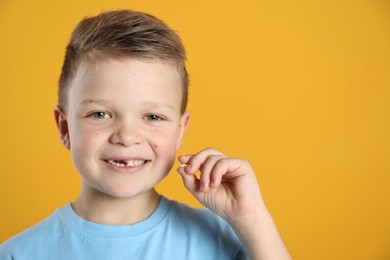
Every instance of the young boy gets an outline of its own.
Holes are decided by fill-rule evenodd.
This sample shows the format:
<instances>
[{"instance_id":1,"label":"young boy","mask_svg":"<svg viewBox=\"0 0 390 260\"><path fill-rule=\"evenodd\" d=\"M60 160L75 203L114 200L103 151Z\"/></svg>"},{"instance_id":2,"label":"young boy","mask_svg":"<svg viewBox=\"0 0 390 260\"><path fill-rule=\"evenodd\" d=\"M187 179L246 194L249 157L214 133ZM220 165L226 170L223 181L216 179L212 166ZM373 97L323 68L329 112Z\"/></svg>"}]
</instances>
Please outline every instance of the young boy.
<instances>
[{"instance_id":1,"label":"young boy","mask_svg":"<svg viewBox=\"0 0 390 260\"><path fill-rule=\"evenodd\" d=\"M0 248L0 260L67 259L237 259L291 259L263 202L254 173L248 162L228 157L216 150L209 148L194 154L179 156L180 166L177 171L182 176L185 187L208 209L194 209L159 195L154 188L168 173L172 167L191 116L186 112L188 77L185 66L185 51L177 35L161 21L147 14L130 11L113 11L82 20L73 33L67 49L59 85L59 103L54 112L62 144L70 150L73 161L82 178L82 190L76 201L59 209L43 221L2 244ZM200 170L200 179L194 174Z\"/></svg>"}]
</instances>

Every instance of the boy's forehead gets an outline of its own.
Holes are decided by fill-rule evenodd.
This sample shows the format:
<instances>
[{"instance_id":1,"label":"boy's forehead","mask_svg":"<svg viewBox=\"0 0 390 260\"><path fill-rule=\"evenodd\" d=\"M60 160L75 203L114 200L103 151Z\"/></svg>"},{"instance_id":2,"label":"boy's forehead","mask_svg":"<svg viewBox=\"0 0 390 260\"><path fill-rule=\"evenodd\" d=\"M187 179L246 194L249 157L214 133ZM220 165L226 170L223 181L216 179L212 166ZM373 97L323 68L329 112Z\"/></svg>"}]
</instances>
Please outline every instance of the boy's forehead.
<instances>
[{"instance_id":1,"label":"boy's forehead","mask_svg":"<svg viewBox=\"0 0 390 260\"><path fill-rule=\"evenodd\" d=\"M103 59L83 60L78 67L72 86L73 90L73 98L79 99L86 94L100 94L95 92L102 91L107 91L119 85L131 85L153 90L153 92L167 91L164 95L172 92L172 96L180 98L182 94L181 81L177 66L171 63L157 59L143 60L132 58L125 58L117 59L107 58Z\"/></svg>"},{"instance_id":2,"label":"boy's forehead","mask_svg":"<svg viewBox=\"0 0 390 260\"><path fill-rule=\"evenodd\" d=\"M167 76L171 76L171 80L178 81L172 83L181 83L180 75L178 67L174 62L158 59L141 59L129 57L111 58L113 57L106 57L98 59L97 58L89 59L83 59L80 63L77 69L75 77L76 80L81 78L88 79L95 78L98 76L103 76L110 73L115 74L119 74L116 72L122 72L124 76L125 74L136 76L134 73L135 69L139 68L139 64L143 64L141 72L139 69L138 71L141 75L150 73L150 69L157 66L165 70L163 74ZM168 74L165 72L169 72Z\"/></svg>"}]
</instances>

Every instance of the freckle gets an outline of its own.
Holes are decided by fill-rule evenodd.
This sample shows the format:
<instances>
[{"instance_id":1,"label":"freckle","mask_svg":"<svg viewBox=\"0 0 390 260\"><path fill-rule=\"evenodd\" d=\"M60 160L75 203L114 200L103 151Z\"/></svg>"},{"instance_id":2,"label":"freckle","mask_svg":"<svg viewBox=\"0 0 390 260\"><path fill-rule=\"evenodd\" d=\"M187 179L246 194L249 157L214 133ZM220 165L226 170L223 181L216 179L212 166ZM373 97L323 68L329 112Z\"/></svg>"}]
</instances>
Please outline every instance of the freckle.
<instances>
[{"instance_id":1,"label":"freckle","mask_svg":"<svg viewBox=\"0 0 390 260\"><path fill-rule=\"evenodd\" d=\"M94 135L98 135L98 133L97 133Z\"/></svg>"},{"instance_id":2,"label":"freckle","mask_svg":"<svg viewBox=\"0 0 390 260\"><path fill-rule=\"evenodd\" d=\"M153 146L156 148L159 146L155 145Z\"/></svg>"},{"instance_id":3,"label":"freckle","mask_svg":"<svg viewBox=\"0 0 390 260\"><path fill-rule=\"evenodd\" d=\"M118 125L115 125L115 127L118 127Z\"/></svg>"}]
</instances>

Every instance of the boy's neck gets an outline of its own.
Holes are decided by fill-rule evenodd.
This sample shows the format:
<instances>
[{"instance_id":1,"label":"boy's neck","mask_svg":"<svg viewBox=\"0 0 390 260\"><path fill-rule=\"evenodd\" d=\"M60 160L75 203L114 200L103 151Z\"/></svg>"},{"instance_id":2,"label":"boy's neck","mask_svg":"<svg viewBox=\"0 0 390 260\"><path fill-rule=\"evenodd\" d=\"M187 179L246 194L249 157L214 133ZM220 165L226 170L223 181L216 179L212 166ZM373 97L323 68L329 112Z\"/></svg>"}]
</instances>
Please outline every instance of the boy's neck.
<instances>
[{"instance_id":1,"label":"boy's neck","mask_svg":"<svg viewBox=\"0 0 390 260\"><path fill-rule=\"evenodd\" d=\"M99 224L112 225L131 225L146 219L154 212L158 205L161 196L153 189L136 197L125 199L114 198L103 194L91 194L82 191L80 195L74 203L72 203L72 208L78 216L88 221Z\"/></svg>"}]
</instances>

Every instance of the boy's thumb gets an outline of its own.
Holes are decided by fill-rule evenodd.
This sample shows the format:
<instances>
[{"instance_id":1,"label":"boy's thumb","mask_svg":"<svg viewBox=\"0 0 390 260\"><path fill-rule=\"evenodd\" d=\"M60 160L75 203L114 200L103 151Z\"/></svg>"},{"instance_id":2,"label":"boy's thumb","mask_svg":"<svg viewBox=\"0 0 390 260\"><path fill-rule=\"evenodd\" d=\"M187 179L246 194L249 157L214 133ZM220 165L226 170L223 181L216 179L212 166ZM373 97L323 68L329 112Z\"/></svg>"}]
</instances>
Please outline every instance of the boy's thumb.
<instances>
[{"instance_id":1,"label":"boy's thumb","mask_svg":"<svg viewBox=\"0 0 390 260\"><path fill-rule=\"evenodd\" d=\"M184 185L194 196L196 196L196 192L199 187L198 186L200 185L195 174L186 174L184 168L180 167L179 167L177 171L182 177Z\"/></svg>"}]
</instances>

